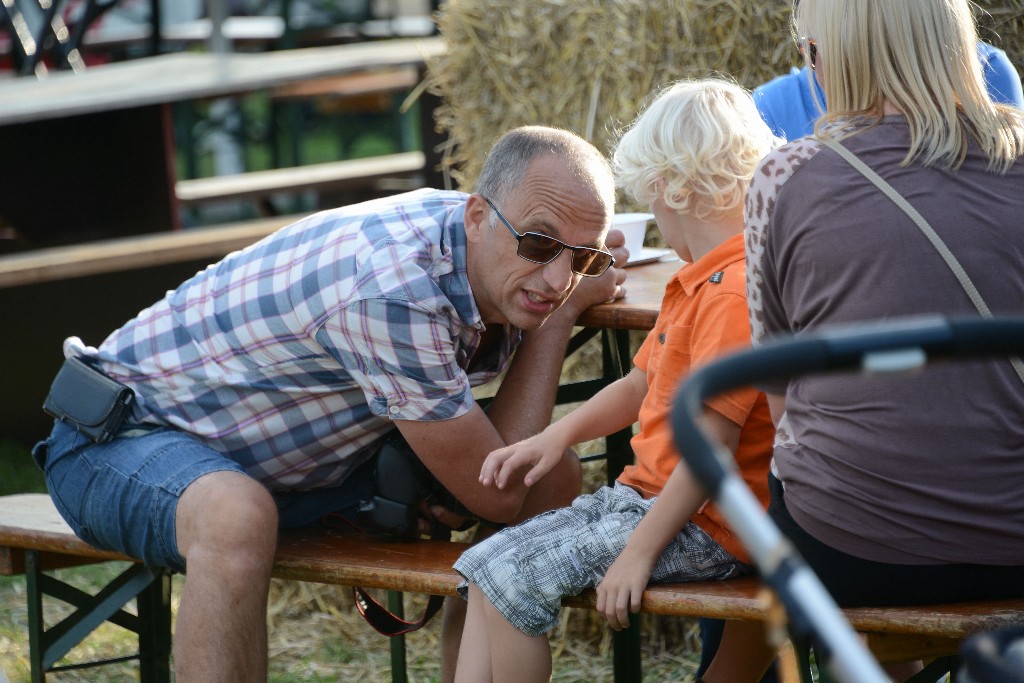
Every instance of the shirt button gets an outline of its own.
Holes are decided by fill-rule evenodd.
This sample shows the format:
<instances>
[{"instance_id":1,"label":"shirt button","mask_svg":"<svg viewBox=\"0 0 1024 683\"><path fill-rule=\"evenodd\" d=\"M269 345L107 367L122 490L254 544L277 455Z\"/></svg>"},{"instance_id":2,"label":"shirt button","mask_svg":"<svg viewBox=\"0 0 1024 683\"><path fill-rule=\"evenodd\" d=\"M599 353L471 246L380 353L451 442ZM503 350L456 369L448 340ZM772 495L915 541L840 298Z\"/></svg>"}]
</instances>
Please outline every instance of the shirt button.
<instances>
[{"instance_id":1,"label":"shirt button","mask_svg":"<svg viewBox=\"0 0 1024 683\"><path fill-rule=\"evenodd\" d=\"M400 407L397 405L391 405L388 409L390 414L395 415L397 415L400 411Z\"/></svg>"},{"instance_id":2,"label":"shirt button","mask_svg":"<svg viewBox=\"0 0 1024 683\"><path fill-rule=\"evenodd\" d=\"M664 344L665 342L666 336L663 332L658 335L658 340L660 344Z\"/></svg>"}]
</instances>

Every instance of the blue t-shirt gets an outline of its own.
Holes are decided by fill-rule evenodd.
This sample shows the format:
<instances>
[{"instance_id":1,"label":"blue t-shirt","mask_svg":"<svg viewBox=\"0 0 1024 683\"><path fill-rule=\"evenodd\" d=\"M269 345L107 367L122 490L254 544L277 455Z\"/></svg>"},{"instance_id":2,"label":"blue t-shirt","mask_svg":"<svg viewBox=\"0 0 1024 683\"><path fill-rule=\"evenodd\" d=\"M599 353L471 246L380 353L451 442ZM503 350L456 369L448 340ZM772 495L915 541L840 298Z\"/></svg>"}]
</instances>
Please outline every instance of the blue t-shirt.
<instances>
[{"instance_id":1,"label":"blue t-shirt","mask_svg":"<svg viewBox=\"0 0 1024 683\"><path fill-rule=\"evenodd\" d=\"M752 95L762 117L775 134L793 140L812 133L814 124L825 108L824 92L806 66L802 68L793 67L788 74L777 77L755 89ZM987 88L992 101L1014 105L1024 110L1024 93L1019 75L1004 51L979 41L978 51Z\"/></svg>"}]
</instances>

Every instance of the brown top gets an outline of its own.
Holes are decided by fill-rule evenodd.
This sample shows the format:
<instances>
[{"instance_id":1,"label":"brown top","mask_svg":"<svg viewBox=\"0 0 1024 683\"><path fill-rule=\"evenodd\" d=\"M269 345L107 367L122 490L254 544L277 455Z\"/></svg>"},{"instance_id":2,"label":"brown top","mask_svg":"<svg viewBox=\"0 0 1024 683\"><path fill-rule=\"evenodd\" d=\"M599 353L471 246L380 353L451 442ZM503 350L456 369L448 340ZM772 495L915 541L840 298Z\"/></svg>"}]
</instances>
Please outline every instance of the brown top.
<instances>
[{"instance_id":1,"label":"brown top","mask_svg":"<svg viewBox=\"0 0 1024 683\"><path fill-rule=\"evenodd\" d=\"M1024 437L1024 387L1006 358L980 362L938 363L910 376L812 376L769 388L786 392L786 412L775 447L775 469L786 486L786 502L795 520L813 537L841 551L873 561L906 564L1024 565L1024 459L1019 456ZM748 202L748 286L754 337L799 332L821 326L929 314L976 317L976 310L937 251L895 203L834 152L805 137L771 152L757 169ZM904 117L892 116L876 127L843 140L843 144L890 183L926 219L967 271L994 314L1019 314L1024 296L1024 233L1019 226L1024 210L1024 159L1019 159L1004 176L986 171L987 161L973 144L959 171L900 164L909 146L909 130Z\"/></svg>"}]
</instances>

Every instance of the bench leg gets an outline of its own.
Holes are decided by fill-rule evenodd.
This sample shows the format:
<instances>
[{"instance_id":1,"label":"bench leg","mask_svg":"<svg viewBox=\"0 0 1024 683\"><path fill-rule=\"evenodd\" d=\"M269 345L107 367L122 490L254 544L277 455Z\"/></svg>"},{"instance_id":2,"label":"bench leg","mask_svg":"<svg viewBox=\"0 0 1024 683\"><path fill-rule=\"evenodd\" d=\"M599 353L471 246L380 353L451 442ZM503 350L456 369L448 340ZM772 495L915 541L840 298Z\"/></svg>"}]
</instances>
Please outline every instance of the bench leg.
<instances>
[{"instance_id":1,"label":"bench leg","mask_svg":"<svg viewBox=\"0 0 1024 683\"><path fill-rule=\"evenodd\" d=\"M939 657L926 665L922 671L908 679L906 683L933 683L949 673L951 683L957 681L957 672L959 664L959 658L955 656Z\"/></svg>"},{"instance_id":2,"label":"bench leg","mask_svg":"<svg viewBox=\"0 0 1024 683\"><path fill-rule=\"evenodd\" d=\"M170 578L168 573L138 565L131 565L98 593L93 596L43 573L38 551L27 551L25 559L28 611L31 678L34 683L43 683L47 672L85 668L137 658L140 662L142 680L146 683L167 683L169 676L168 660L170 636ZM140 650L137 655L68 666L54 665L106 620L138 634ZM53 597L76 607L75 612L47 630L43 617L43 596ZM138 598L139 616L134 615L122 609L132 598Z\"/></svg>"},{"instance_id":3,"label":"bench leg","mask_svg":"<svg viewBox=\"0 0 1024 683\"><path fill-rule=\"evenodd\" d=\"M615 683L640 683L642 679L642 660L639 615L635 615L628 628L612 633L613 655L613 675Z\"/></svg>"},{"instance_id":4,"label":"bench leg","mask_svg":"<svg viewBox=\"0 0 1024 683\"><path fill-rule=\"evenodd\" d=\"M171 639L171 572L164 570L154 570L154 580L138 595L137 607L141 625L139 637L140 683L170 683L170 670L169 666Z\"/></svg>"},{"instance_id":5,"label":"bench leg","mask_svg":"<svg viewBox=\"0 0 1024 683\"><path fill-rule=\"evenodd\" d=\"M43 649L42 636L44 629L44 624L42 610L42 595L38 586L41 573L39 566L39 553L34 551L28 551L25 557L25 567L29 639L29 651L32 683L43 683L45 679L45 671L42 664L43 658Z\"/></svg>"},{"instance_id":6,"label":"bench leg","mask_svg":"<svg viewBox=\"0 0 1024 683\"><path fill-rule=\"evenodd\" d=\"M407 683L406 650L406 644L404 634L390 637L391 673L392 683ZM391 613L400 618L404 619L404 609L403 594L396 591L388 591L388 608Z\"/></svg>"}]
</instances>

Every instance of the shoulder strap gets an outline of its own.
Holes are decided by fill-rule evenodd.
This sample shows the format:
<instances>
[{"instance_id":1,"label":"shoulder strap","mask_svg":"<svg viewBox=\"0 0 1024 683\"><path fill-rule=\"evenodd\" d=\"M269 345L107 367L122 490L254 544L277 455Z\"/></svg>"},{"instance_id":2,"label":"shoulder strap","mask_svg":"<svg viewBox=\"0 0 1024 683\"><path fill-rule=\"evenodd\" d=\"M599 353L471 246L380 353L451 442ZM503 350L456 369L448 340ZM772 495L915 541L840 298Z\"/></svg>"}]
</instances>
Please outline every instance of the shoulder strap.
<instances>
[{"instance_id":1,"label":"shoulder strap","mask_svg":"<svg viewBox=\"0 0 1024 683\"><path fill-rule=\"evenodd\" d=\"M430 596L426 607L422 616L415 621L407 621L390 611L374 599L365 589L358 587L353 587L353 593L358 611L373 628L383 635L391 637L416 631L427 623L441 608L444 602L444 596Z\"/></svg>"},{"instance_id":2,"label":"shoulder strap","mask_svg":"<svg viewBox=\"0 0 1024 683\"><path fill-rule=\"evenodd\" d=\"M902 210L917 226L941 256L954 275L982 318L994 317L977 289L959 262L939 236L915 208L886 181L841 143L828 139L817 139L825 146L834 151L869 180ZM1024 384L1024 364L1019 357L1013 356L1009 358L1020 379Z\"/></svg>"}]
</instances>

